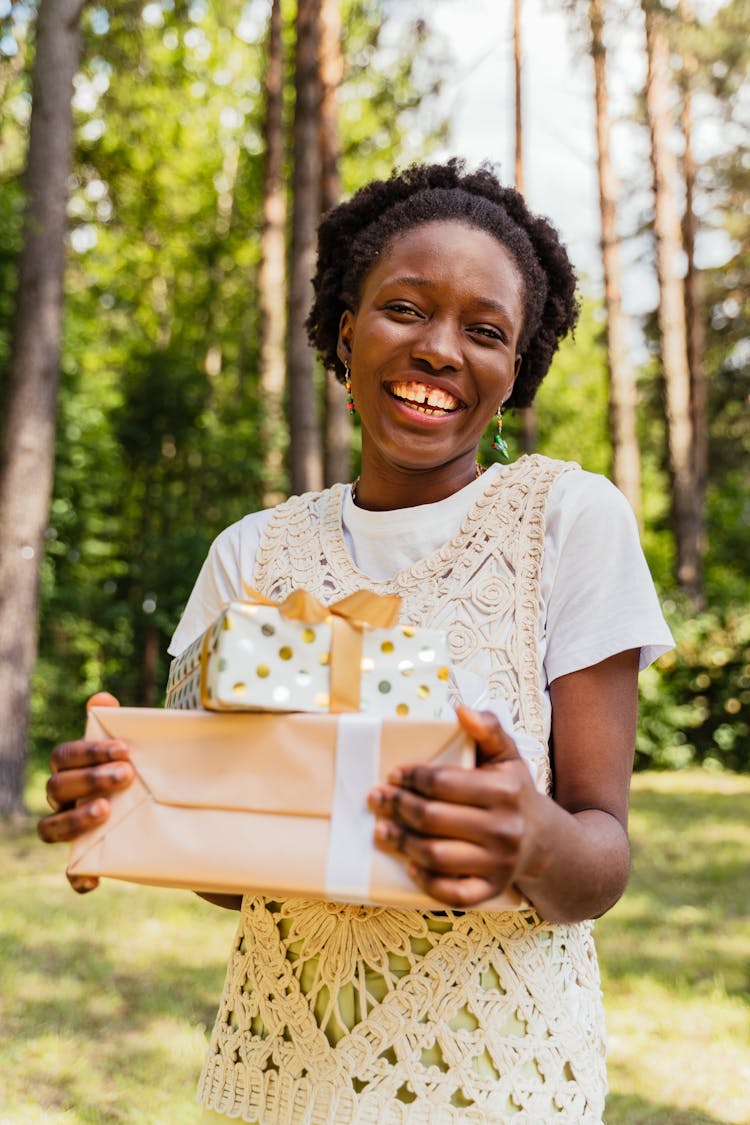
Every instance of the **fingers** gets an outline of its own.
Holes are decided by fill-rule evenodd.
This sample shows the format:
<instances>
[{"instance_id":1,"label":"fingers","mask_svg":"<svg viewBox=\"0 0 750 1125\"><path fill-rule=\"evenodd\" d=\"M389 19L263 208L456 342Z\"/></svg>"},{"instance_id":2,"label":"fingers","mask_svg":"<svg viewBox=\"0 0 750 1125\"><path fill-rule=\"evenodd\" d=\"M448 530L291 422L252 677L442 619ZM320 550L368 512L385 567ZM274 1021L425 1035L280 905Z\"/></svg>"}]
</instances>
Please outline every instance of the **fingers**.
<instances>
[{"instance_id":1,"label":"fingers","mask_svg":"<svg viewBox=\"0 0 750 1125\"><path fill-rule=\"evenodd\" d=\"M481 808L492 808L497 804L516 799L521 787L521 783L515 759L512 763L498 763L499 769L465 769L454 767L435 767L427 764L401 766L389 774L388 783L377 787L372 793L380 795L371 806L376 812L386 808L392 800L398 800L398 793L412 792L429 800Z\"/></svg>"},{"instance_id":2,"label":"fingers","mask_svg":"<svg viewBox=\"0 0 750 1125\"><path fill-rule=\"evenodd\" d=\"M37 831L41 840L46 843L55 843L69 841L107 821L110 811L109 802L103 798L98 799L49 815L38 822Z\"/></svg>"},{"instance_id":3,"label":"fingers","mask_svg":"<svg viewBox=\"0 0 750 1125\"><path fill-rule=\"evenodd\" d=\"M457 839L426 837L409 831L394 821L380 821L376 827L375 840L380 850L399 855L411 861L420 868L433 874L456 877L466 877L472 875L504 878L504 872L511 874L519 857L522 832L519 819L509 825L500 845L492 850L479 843Z\"/></svg>"},{"instance_id":4,"label":"fingers","mask_svg":"<svg viewBox=\"0 0 750 1125\"><path fill-rule=\"evenodd\" d=\"M79 739L57 745L50 758L52 774L47 783L47 800L54 812L38 821L37 830L40 839L47 844L70 841L104 823L111 813L108 796L130 785L135 775L126 744L118 740L93 740ZM67 875L71 886L79 894L89 893L99 885L99 879L91 876ZM87 707L118 707L119 701L108 692L98 692L88 700Z\"/></svg>"},{"instance_id":5,"label":"fingers","mask_svg":"<svg viewBox=\"0 0 750 1125\"><path fill-rule=\"evenodd\" d=\"M491 712L474 710L461 706L456 709L457 716L462 727L476 742L480 764L492 761L518 759L520 755L513 739L502 727L496 716Z\"/></svg>"},{"instance_id":6,"label":"fingers","mask_svg":"<svg viewBox=\"0 0 750 1125\"><path fill-rule=\"evenodd\" d=\"M508 886L498 886L495 881L475 876L455 879L423 870L411 864L408 869L410 877L425 893L448 906L468 911L505 890Z\"/></svg>"},{"instance_id":7,"label":"fingers","mask_svg":"<svg viewBox=\"0 0 750 1125\"><path fill-rule=\"evenodd\" d=\"M52 774L47 783L46 791L49 805L56 812L82 801L95 798L108 796L129 786L136 774L130 761L122 761L108 761L104 763L79 769L67 768Z\"/></svg>"},{"instance_id":8,"label":"fingers","mask_svg":"<svg viewBox=\"0 0 750 1125\"><path fill-rule=\"evenodd\" d=\"M50 766L53 773L97 765L108 762L128 759L128 745L120 740L91 740L79 739L60 744L54 748L50 758Z\"/></svg>"},{"instance_id":9,"label":"fingers","mask_svg":"<svg viewBox=\"0 0 750 1125\"><path fill-rule=\"evenodd\" d=\"M88 699L86 705L87 710L94 706L105 707L120 707L119 701L109 692L102 691L95 694Z\"/></svg>"},{"instance_id":10,"label":"fingers","mask_svg":"<svg viewBox=\"0 0 750 1125\"><path fill-rule=\"evenodd\" d=\"M463 839L478 842L491 842L497 831L497 826L506 822L508 818L518 814L521 784L515 775L485 777L485 784L477 786L459 786L450 784L452 775L467 772L466 771L435 771L436 775L428 785L430 796L423 796L424 789L412 791L404 786L381 786L371 792L368 805L380 818L393 820L423 835L443 836L449 839Z\"/></svg>"}]
</instances>

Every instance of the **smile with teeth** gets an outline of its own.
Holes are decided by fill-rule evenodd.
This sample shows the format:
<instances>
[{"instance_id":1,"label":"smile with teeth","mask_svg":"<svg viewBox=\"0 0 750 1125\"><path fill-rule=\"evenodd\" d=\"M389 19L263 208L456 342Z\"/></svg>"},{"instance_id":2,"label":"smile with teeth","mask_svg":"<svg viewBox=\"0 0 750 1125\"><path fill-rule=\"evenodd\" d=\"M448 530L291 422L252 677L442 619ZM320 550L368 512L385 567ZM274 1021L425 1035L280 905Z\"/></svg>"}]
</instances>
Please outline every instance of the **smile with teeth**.
<instances>
[{"instance_id":1,"label":"smile with teeth","mask_svg":"<svg viewBox=\"0 0 750 1125\"><path fill-rule=\"evenodd\" d=\"M430 415L450 414L459 409L461 404L453 395L439 388L412 381L407 382L403 381L392 384L389 389L391 395L406 404L411 408Z\"/></svg>"}]
</instances>

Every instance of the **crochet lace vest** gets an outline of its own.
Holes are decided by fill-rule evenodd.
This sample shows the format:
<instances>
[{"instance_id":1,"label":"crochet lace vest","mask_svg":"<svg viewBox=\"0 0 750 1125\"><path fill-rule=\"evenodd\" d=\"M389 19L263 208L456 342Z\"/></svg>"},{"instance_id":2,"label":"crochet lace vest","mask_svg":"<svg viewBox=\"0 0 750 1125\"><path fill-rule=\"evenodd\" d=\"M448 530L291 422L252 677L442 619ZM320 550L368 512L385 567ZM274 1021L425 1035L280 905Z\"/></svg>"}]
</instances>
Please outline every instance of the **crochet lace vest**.
<instances>
[{"instance_id":1,"label":"crochet lace vest","mask_svg":"<svg viewBox=\"0 0 750 1125\"><path fill-rule=\"evenodd\" d=\"M208 1108L260 1125L405 1125L601 1123L605 1090L603 1021L598 971L590 924L547 924L532 910L500 912L390 909L302 900L281 901L246 895L198 1096ZM546 499L554 480L573 465L525 456L493 480L469 510L458 533L437 552L381 583L365 577L355 567L342 537L341 514L345 485L290 499L276 510L265 530L257 556L254 585L275 600L302 586L329 603L363 586L401 596L401 623L442 628L449 634L452 661L482 675L492 694L506 697L517 725L544 742L537 645Z\"/></svg>"}]
</instances>

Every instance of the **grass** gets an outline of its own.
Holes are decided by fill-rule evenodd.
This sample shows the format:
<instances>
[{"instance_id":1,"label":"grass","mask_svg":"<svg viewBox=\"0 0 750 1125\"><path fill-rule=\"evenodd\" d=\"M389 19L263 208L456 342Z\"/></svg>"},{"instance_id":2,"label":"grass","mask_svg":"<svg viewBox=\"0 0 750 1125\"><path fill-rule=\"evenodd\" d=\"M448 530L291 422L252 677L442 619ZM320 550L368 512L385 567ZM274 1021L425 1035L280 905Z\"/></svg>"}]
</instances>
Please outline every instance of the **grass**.
<instances>
[{"instance_id":1,"label":"grass","mask_svg":"<svg viewBox=\"0 0 750 1125\"><path fill-rule=\"evenodd\" d=\"M639 774L634 781L631 827L634 854L632 882L624 899L597 925L597 932L610 1039L608 1125L748 1125L750 1121L750 778L687 772L683 774Z\"/></svg>"},{"instance_id":2,"label":"grass","mask_svg":"<svg viewBox=\"0 0 750 1125\"><path fill-rule=\"evenodd\" d=\"M197 1125L200 1115L194 1101L195 1082L221 986L236 918L189 895L112 883L82 899L70 893L63 875L64 849L42 847L30 826L0 836L0 1070L0 1125L105 1125ZM637 776L633 796L634 873L626 898L597 925L610 1039L610 1091L606 1125L748 1125L750 1118L750 779L694 773ZM40 807L39 784L32 785L30 802Z\"/></svg>"}]
</instances>

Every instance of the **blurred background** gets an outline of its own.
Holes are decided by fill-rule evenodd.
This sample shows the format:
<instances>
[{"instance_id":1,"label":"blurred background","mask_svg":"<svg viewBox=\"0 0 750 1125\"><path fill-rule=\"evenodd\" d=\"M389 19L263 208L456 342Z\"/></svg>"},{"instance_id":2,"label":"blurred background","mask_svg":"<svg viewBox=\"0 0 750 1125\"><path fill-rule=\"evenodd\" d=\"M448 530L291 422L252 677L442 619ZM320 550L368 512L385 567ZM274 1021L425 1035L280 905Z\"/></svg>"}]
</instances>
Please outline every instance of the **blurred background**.
<instances>
[{"instance_id":1,"label":"blurred background","mask_svg":"<svg viewBox=\"0 0 750 1125\"><path fill-rule=\"evenodd\" d=\"M661 982L683 980L686 1006L672 1022L700 1022L695 1073L712 1043L745 1044L731 1069L745 1094L713 1106L722 1067L692 1103L678 1082L661 1117L644 1093L621 1093L612 1121L749 1121L747 868L750 725L749 275L750 271L748 0L430 0L118 0L0 0L0 797L0 820L19 827L8 864L20 895L29 878L50 878L24 834L27 809L37 810L50 747L80 732L85 698L105 687L127 704L160 705L166 680L166 647L213 536L227 524L288 494L356 475L359 441L340 387L321 371L304 341L315 227L322 212L375 176L420 158L490 161L560 228L579 271L583 313L574 341L564 345L532 408L508 416L505 429L514 456L536 450L609 475L629 498L678 647L643 676L637 760L636 850L647 864L641 914L636 883L633 927L613 934L609 972L628 980L628 942L642 943L670 888L676 897L650 938L678 958L657 966ZM692 866L672 884L673 866L654 873L677 838L691 841ZM687 994L727 1005L722 1031L689 1008ZM58 1120L170 1120L156 1116L108 1117L102 1110ZM689 790L704 819L702 837L681 800ZM645 1047L624 1016L633 1061ZM10 1120L35 1121L29 1103ZM681 1117L682 1103L705 1107ZM698 960L681 964L689 944Z\"/></svg>"}]
</instances>

